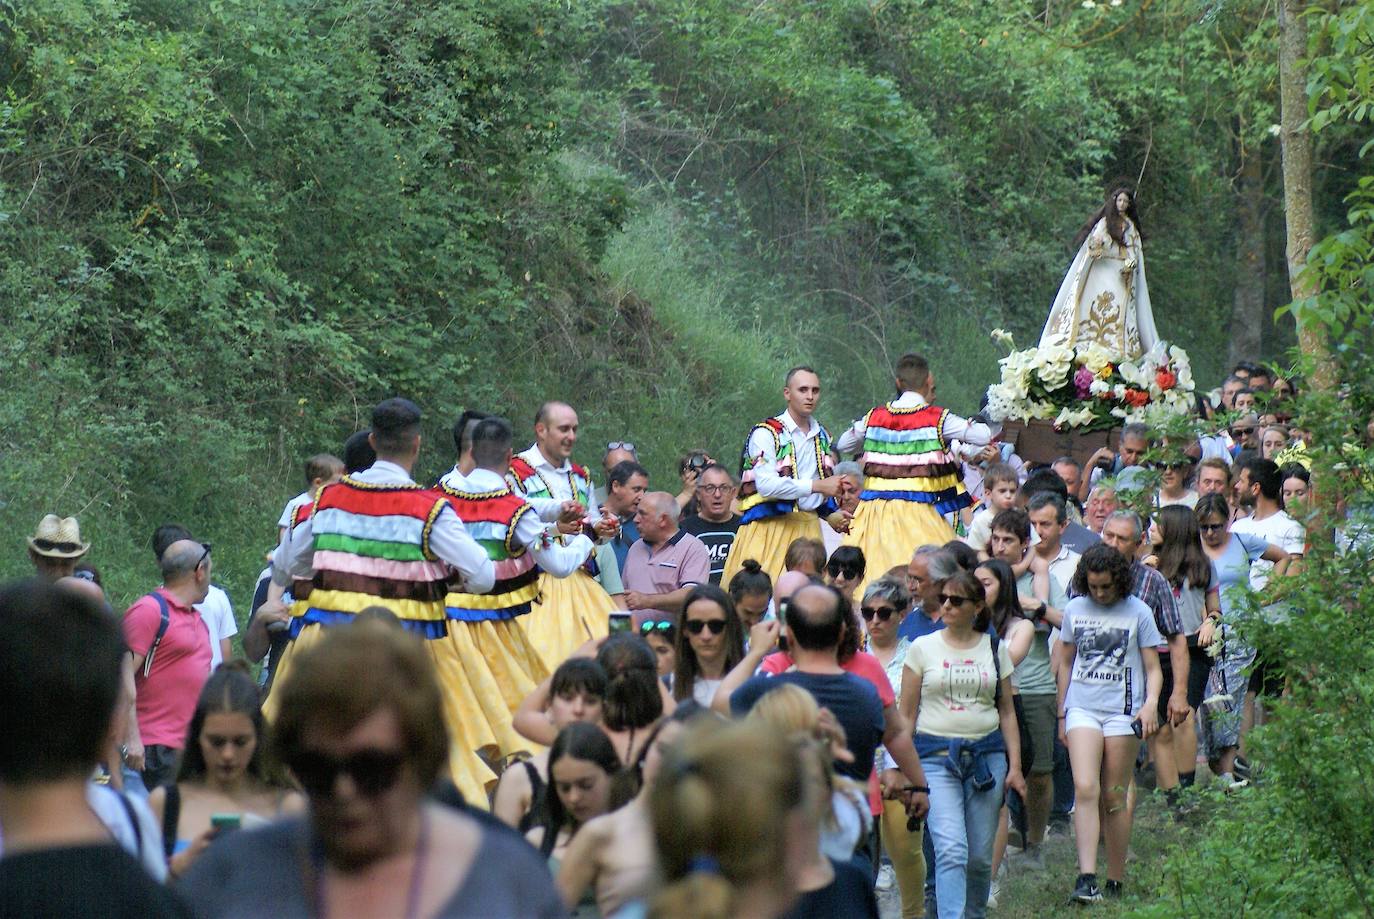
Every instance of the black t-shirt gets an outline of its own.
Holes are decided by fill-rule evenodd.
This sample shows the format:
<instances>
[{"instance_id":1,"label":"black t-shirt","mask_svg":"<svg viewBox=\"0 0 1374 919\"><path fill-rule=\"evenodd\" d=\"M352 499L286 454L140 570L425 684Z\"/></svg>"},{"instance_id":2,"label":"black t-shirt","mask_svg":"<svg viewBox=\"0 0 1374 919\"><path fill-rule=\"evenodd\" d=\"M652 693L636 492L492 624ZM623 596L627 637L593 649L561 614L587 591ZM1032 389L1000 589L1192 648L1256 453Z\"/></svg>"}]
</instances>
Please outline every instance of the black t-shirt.
<instances>
[{"instance_id":1,"label":"black t-shirt","mask_svg":"<svg viewBox=\"0 0 1374 919\"><path fill-rule=\"evenodd\" d=\"M149 919L153 917L193 917L193 913L178 896L152 879L138 862L120 848L111 844L97 844L17 853L0 858L0 919L42 917L46 919L84 919L95 916L117 919Z\"/></svg>"},{"instance_id":2,"label":"black t-shirt","mask_svg":"<svg viewBox=\"0 0 1374 919\"><path fill-rule=\"evenodd\" d=\"M872 884L864 871L850 863L831 860L836 876L830 885L804 894L781 919L814 919L821 917L852 917L856 919L878 919L879 911Z\"/></svg>"},{"instance_id":3,"label":"black t-shirt","mask_svg":"<svg viewBox=\"0 0 1374 919\"><path fill-rule=\"evenodd\" d=\"M736 716L746 714L765 693L785 683L792 683L808 691L820 706L829 709L844 730L849 751L854 755L854 763L835 760L835 772L861 783L866 783L873 768L876 749L881 744L884 731L883 706L876 689L867 680L849 673L833 674L814 674L797 671L791 671L775 676L755 676L740 686L730 697L731 712Z\"/></svg>"},{"instance_id":4,"label":"black t-shirt","mask_svg":"<svg viewBox=\"0 0 1374 919\"><path fill-rule=\"evenodd\" d=\"M730 520L722 522L707 521L696 514L682 519L679 525L681 529L698 538L706 545L710 561L710 583L719 585L722 577L729 551L736 537L741 518L739 515L732 516Z\"/></svg>"}]
</instances>

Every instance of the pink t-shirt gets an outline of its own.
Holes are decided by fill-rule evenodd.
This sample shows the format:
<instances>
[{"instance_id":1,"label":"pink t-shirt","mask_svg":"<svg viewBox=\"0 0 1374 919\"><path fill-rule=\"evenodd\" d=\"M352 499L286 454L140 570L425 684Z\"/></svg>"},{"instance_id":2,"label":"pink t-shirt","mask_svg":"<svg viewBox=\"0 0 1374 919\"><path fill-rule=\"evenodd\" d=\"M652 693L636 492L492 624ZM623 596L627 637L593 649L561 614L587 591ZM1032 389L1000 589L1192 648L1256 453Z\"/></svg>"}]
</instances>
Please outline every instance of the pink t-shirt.
<instances>
[{"instance_id":1,"label":"pink t-shirt","mask_svg":"<svg viewBox=\"0 0 1374 919\"><path fill-rule=\"evenodd\" d=\"M167 603L169 618L168 628L157 648L149 674L145 678L142 665L136 669L135 684L139 732L143 745L159 745L181 749L202 688L209 675L212 654L208 629L199 613L162 588L157 591ZM157 634L161 619L158 603L150 596L143 596L126 611L122 624L126 646L137 656L146 656Z\"/></svg>"}]
</instances>

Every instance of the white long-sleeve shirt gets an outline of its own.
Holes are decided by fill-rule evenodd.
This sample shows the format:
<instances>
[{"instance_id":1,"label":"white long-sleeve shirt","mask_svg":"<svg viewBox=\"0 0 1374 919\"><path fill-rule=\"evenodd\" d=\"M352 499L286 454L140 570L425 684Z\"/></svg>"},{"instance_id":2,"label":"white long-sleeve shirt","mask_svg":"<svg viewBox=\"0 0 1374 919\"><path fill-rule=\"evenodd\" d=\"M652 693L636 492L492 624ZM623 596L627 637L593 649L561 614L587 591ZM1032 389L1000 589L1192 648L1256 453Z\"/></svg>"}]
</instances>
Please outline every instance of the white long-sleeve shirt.
<instances>
[{"instance_id":1,"label":"white long-sleeve shirt","mask_svg":"<svg viewBox=\"0 0 1374 919\"><path fill-rule=\"evenodd\" d=\"M940 433L946 445L952 445L955 440L967 445L985 446L1001 433L1001 425L991 426L978 422L974 422L947 411L943 416ZM836 444L837 451L845 456L861 450L865 439L867 428L865 415L854 422L852 426L842 434ZM927 405L925 398L918 393L906 391L891 403L893 408L904 409L919 409Z\"/></svg>"},{"instance_id":2,"label":"white long-sleeve shirt","mask_svg":"<svg viewBox=\"0 0 1374 919\"><path fill-rule=\"evenodd\" d=\"M794 474L791 478L779 475L777 465L777 454L771 432L758 428L751 431L747 447L749 456L756 461L752 468L755 486L759 494L768 499L794 501L799 510L815 512L826 499L824 495L812 492L812 483L816 479L825 477L816 449L816 440L821 431L821 425L812 417L806 429L801 428L788 411L784 412L775 418L785 427L780 437L789 438L793 452Z\"/></svg>"},{"instance_id":3,"label":"white long-sleeve shirt","mask_svg":"<svg viewBox=\"0 0 1374 919\"><path fill-rule=\"evenodd\" d=\"M493 564L486 552L468 533L462 522L450 506L445 506L434 519L429 536L429 546L434 555L462 575L464 590L471 593L485 593L491 590L495 580ZM273 554L273 581L281 586L289 587L293 579L309 579L313 574L314 541L312 527L313 515L290 532ZM405 469L390 461L378 460L373 466L351 477L362 483L384 485L412 485L416 484Z\"/></svg>"},{"instance_id":4,"label":"white long-sleeve shirt","mask_svg":"<svg viewBox=\"0 0 1374 919\"><path fill-rule=\"evenodd\" d=\"M541 569L559 578L569 576L582 565L595 549L595 545L586 535L578 534L568 539L566 545L552 539L557 531L543 525L535 512L519 516L510 542L526 549ZM465 478L455 470L443 476L442 482L455 490L471 493L487 493L506 489L508 484L502 475L491 470L478 468ZM544 538L547 532L551 538Z\"/></svg>"},{"instance_id":5,"label":"white long-sleeve shirt","mask_svg":"<svg viewBox=\"0 0 1374 919\"><path fill-rule=\"evenodd\" d=\"M559 466L552 465L539 448L537 443L517 455L532 467L548 484L552 497L547 498L526 496L541 521L548 523L556 522L561 513L563 502L583 499L574 494L571 479L571 460L566 460ZM595 490L589 472L588 477L590 488L588 497L587 516L593 523L601 518L600 511L591 497Z\"/></svg>"}]
</instances>

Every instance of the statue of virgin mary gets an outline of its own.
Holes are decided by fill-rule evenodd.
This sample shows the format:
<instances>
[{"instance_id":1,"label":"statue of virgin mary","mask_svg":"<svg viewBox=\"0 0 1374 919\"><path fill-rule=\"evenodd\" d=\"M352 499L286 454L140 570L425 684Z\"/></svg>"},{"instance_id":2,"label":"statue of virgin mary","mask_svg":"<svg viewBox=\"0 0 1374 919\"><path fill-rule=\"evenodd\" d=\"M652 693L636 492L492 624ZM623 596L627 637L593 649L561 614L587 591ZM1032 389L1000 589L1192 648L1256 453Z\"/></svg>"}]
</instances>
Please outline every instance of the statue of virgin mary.
<instances>
[{"instance_id":1,"label":"statue of virgin mary","mask_svg":"<svg viewBox=\"0 0 1374 919\"><path fill-rule=\"evenodd\" d=\"M1110 192L1103 207L1087 222L1076 240L1077 252L1056 297L1040 341L1041 347L1052 344L1075 347L1093 342L1121 360L1135 360L1152 351L1158 341L1146 283L1139 221L1132 191L1119 186Z\"/></svg>"}]
</instances>

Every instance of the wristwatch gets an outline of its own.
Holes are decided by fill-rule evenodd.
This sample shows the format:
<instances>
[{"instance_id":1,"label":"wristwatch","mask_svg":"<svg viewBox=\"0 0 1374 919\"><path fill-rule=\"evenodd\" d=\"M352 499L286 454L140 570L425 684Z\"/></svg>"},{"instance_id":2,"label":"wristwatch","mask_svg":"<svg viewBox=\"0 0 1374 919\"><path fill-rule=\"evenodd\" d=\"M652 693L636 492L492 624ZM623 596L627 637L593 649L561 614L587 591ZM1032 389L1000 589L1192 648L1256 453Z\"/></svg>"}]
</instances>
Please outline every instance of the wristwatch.
<instances>
[{"instance_id":1,"label":"wristwatch","mask_svg":"<svg viewBox=\"0 0 1374 919\"><path fill-rule=\"evenodd\" d=\"M1047 603L1042 600L1035 612L1034 621L1042 621L1046 615L1047 607Z\"/></svg>"}]
</instances>

